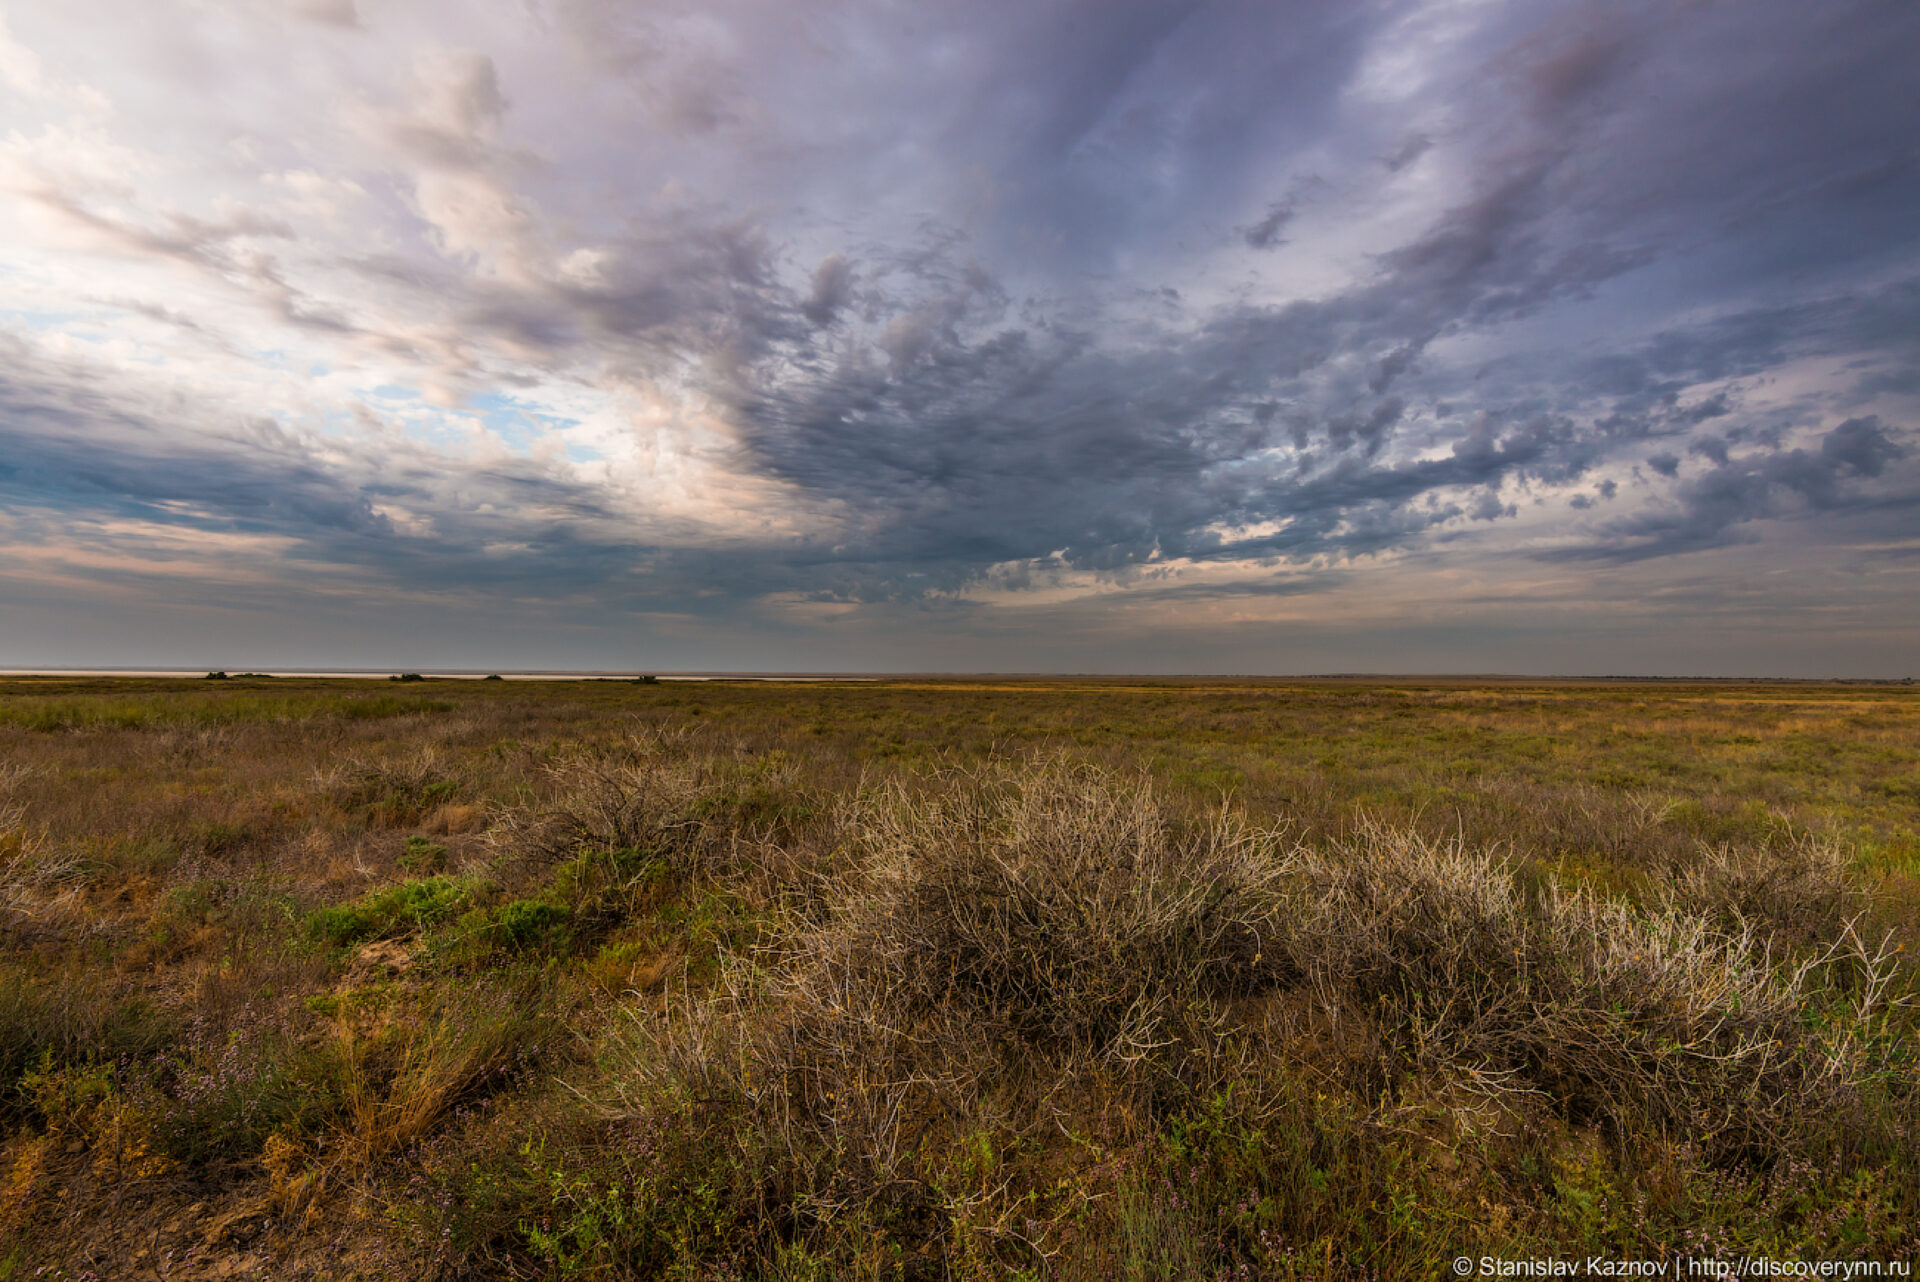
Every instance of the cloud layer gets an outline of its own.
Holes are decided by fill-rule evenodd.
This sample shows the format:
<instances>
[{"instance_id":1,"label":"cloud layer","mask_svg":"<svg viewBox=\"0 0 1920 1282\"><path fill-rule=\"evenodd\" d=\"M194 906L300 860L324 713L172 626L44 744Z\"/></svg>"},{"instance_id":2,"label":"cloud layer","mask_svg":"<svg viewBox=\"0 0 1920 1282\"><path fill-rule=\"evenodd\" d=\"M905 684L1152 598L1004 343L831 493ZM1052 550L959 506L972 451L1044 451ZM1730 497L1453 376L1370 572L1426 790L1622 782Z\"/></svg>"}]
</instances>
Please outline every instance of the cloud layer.
<instances>
[{"instance_id":1,"label":"cloud layer","mask_svg":"<svg viewBox=\"0 0 1920 1282\"><path fill-rule=\"evenodd\" d=\"M180 10L86 0L0 10L0 645L15 662L474 663L484 666L1588 670L1905 673L1920 539L1920 119L1911 87L1920 16L1909 3L1072 3L935 6L550 0L514 7L233 0Z\"/></svg>"}]
</instances>

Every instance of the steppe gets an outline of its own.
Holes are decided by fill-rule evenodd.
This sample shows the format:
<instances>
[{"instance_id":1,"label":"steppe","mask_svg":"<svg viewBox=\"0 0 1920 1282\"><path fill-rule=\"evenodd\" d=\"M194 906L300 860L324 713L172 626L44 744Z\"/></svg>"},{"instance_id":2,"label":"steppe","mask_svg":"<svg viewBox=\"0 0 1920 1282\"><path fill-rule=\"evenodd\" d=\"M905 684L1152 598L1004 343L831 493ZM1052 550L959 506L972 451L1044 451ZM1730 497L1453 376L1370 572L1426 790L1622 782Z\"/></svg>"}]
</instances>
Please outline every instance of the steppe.
<instances>
[{"instance_id":1,"label":"steppe","mask_svg":"<svg viewBox=\"0 0 1920 1282\"><path fill-rule=\"evenodd\" d=\"M0 1278L1435 1278L1458 1256L1910 1260L1920 1245L1920 1092L1912 956L1920 929L1920 693L1913 685L1499 680L912 679L854 683L110 678L0 677Z\"/></svg>"}]
</instances>

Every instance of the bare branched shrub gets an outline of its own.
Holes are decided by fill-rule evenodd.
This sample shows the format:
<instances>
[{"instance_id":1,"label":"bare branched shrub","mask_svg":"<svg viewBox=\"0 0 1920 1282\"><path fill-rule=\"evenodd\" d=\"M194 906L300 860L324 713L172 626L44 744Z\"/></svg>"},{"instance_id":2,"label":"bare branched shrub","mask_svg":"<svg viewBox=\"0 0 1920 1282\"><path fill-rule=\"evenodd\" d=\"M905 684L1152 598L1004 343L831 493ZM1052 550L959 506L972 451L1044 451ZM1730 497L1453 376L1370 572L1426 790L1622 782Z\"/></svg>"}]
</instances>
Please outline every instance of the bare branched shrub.
<instances>
[{"instance_id":1,"label":"bare branched shrub","mask_svg":"<svg viewBox=\"0 0 1920 1282\"><path fill-rule=\"evenodd\" d=\"M351 756L315 771L315 784L331 792L335 801L347 810L360 811L380 826L402 827L416 823L429 811L457 797L464 785L459 768L436 746L430 743L400 757Z\"/></svg>"},{"instance_id":2,"label":"bare branched shrub","mask_svg":"<svg viewBox=\"0 0 1920 1282\"><path fill-rule=\"evenodd\" d=\"M1841 937L1842 928L1865 898L1850 880L1847 854L1836 841L1804 835L1790 844L1759 846L1721 844L1700 849L1697 860L1674 873L1667 889L1667 900L1678 910L1706 915L1727 923L1751 922L1784 943L1802 945L1830 942Z\"/></svg>"},{"instance_id":3,"label":"bare branched shrub","mask_svg":"<svg viewBox=\"0 0 1920 1282\"><path fill-rule=\"evenodd\" d=\"M1722 1153L1779 1150L1801 1122L1845 1101L1873 1069L1868 1039L1818 1033L1803 1011L1820 1000L1827 957L1785 965L1755 926L1738 917L1731 923L1670 907L1652 911L1551 884L1529 893L1494 855L1373 825L1343 847L1306 859L1301 913L1292 923L1291 954L1326 1009L1387 1026L1391 1049L1422 1068L1480 1083L1489 1094L1524 1093L1555 1099L1575 1118L1602 1121L1623 1135L1647 1126ZM1858 1001L1835 1017L1853 1028L1871 1020L1873 1013Z\"/></svg>"},{"instance_id":4,"label":"bare branched shrub","mask_svg":"<svg viewBox=\"0 0 1920 1282\"><path fill-rule=\"evenodd\" d=\"M1182 825L1162 807L1144 781L1056 761L948 773L920 787L901 781L866 790L839 819L845 864L785 921L780 944L726 965L720 986L700 997L683 989L660 1010L637 1015L624 1047L625 1108L720 1109L732 1120L715 1124L744 1165L761 1164L763 1197L824 1224L858 1206L925 1207L938 1200L928 1154L950 1153L983 1128L1054 1129L1050 1102L1076 1082L1149 1083L1220 1033L1225 998L1282 979L1284 959L1275 947L1287 861L1275 837L1224 813Z\"/></svg>"},{"instance_id":5,"label":"bare branched shrub","mask_svg":"<svg viewBox=\"0 0 1920 1282\"><path fill-rule=\"evenodd\" d=\"M0 762L0 798L11 796L16 790L21 789L27 781L43 773L43 768L28 762Z\"/></svg>"},{"instance_id":6,"label":"bare branched shrub","mask_svg":"<svg viewBox=\"0 0 1920 1282\"><path fill-rule=\"evenodd\" d=\"M895 1020L912 1022L938 1010L960 1009L988 1032L1028 1042L1073 1045L1119 1061L1138 1061L1172 1042L1190 1007L1280 980L1284 958L1274 947L1289 862L1275 837L1222 810L1195 824L1176 824L1144 781L1058 761L952 776L939 791L889 784L862 797L848 829L861 859L830 925L804 941L820 973L882 995Z\"/></svg>"},{"instance_id":7,"label":"bare branched shrub","mask_svg":"<svg viewBox=\"0 0 1920 1282\"><path fill-rule=\"evenodd\" d=\"M661 858L681 872L710 873L764 867L785 858L749 816L738 813L741 798L797 790L800 765L780 755L752 757L695 741L690 731L643 727L608 745L576 748L545 766L547 798L538 806L514 808L498 815L488 839L505 853L547 862L582 855L634 851Z\"/></svg>"},{"instance_id":8,"label":"bare branched shrub","mask_svg":"<svg viewBox=\"0 0 1920 1282\"><path fill-rule=\"evenodd\" d=\"M554 861L584 852L604 853L622 850L686 851L695 846L703 826L698 804L706 792L706 763L684 750L683 737L652 731L632 733L611 748L575 749L545 766L550 799L542 806L505 812L495 825L490 839L502 848Z\"/></svg>"}]
</instances>

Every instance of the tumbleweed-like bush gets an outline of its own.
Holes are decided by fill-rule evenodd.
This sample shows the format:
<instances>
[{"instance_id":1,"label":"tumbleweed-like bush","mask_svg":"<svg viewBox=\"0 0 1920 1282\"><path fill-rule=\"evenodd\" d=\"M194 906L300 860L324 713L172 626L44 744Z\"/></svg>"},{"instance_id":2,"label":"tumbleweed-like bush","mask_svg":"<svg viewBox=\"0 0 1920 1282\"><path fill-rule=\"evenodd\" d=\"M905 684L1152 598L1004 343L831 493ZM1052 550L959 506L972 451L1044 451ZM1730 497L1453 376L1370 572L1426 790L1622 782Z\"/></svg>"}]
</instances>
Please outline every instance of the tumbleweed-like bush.
<instances>
[{"instance_id":1,"label":"tumbleweed-like bush","mask_svg":"<svg viewBox=\"0 0 1920 1282\"><path fill-rule=\"evenodd\" d=\"M1805 834L1789 842L1754 845L1721 844L1700 847L1694 859L1671 875L1666 898L1676 908L1708 916L1737 929L1748 923L1785 945L1811 945L1839 938L1849 917L1860 909L1865 898L1850 880L1847 854L1837 841Z\"/></svg>"},{"instance_id":2,"label":"tumbleweed-like bush","mask_svg":"<svg viewBox=\"0 0 1920 1282\"><path fill-rule=\"evenodd\" d=\"M698 1112L726 1114L735 1168L760 1170L756 1196L768 1206L799 1207L818 1224L880 1202L903 1214L935 1197L927 1154L946 1152L957 1137L1002 1125L1022 1130L1097 1076L1127 1092L1205 1056L1224 1027L1227 1000L1283 978L1285 959L1276 947L1289 857L1275 835L1221 812L1184 824L1163 806L1145 780L1052 759L944 773L930 780L892 781L862 793L838 819L844 865L808 895L776 942L728 967L720 992L702 998L683 992L660 1009L638 1013L626 1044L626 1107L645 1112L667 1099Z\"/></svg>"},{"instance_id":3,"label":"tumbleweed-like bush","mask_svg":"<svg viewBox=\"0 0 1920 1282\"><path fill-rule=\"evenodd\" d=\"M1546 882L1530 887L1497 855L1387 827L1363 825L1356 838L1303 859L1298 915L1292 919L1289 952L1322 1007L1337 1018L1377 1020L1390 1050L1409 1063L1510 1102L1550 1101L1573 1120L1603 1122L1618 1136L1651 1129L1722 1154L1780 1151L1802 1123L1851 1101L1888 1049L1873 1036L1892 989L1894 952L1867 946L1849 926L1825 952L1793 962L1775 952L1765 931L1737 913L1707 915L1670 906L1647 908ZM1840 961L1864 978L1845 999L1828 990L1829 971Z\"/></svg>"},{"instance_id":4,"label":"tumbleweed-like bush","mask_svg":"<svg viewBox=\"0 0 1920 1282\"><path fill-rule=\"evenodd\" d=\"M1148 784L1090 766L1050 761L948 777L940 789L917 789L897 781L860 799L847 826L860 861L830 922L803 942L817 956L816 983L830 976L880 995L896 1020L909 1022L935 1011L962 1010L994 1038L1078 1047L1115 1061L1137 1061L1170 1044L1188 1011L1281 978L1284 958L1272 946L1283 914L1289 857L1275 835L1222 810L1195 822L1177 822Z\"/></svg>"}]
</instances>

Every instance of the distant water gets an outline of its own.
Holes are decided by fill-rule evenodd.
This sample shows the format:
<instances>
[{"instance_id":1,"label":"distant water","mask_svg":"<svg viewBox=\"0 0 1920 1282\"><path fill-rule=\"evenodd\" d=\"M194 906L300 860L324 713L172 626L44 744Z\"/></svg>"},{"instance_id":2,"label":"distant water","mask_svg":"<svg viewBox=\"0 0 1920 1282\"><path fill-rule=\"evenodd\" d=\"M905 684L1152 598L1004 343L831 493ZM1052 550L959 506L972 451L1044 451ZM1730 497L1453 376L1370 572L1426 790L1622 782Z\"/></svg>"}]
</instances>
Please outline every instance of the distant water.
<instances>
[{"instance_id":1,"label":"distant water","mask_svg":"<svg viewBox=\"0 0 1920 1282\"><path fill-rule=\"evenodd\" d=\"M500 670L441 670L405 668L401 669L331 670L305 669L228 669L230 673L295 678L381 679L405 671L436 679L478 680L495 674L507 680L606 680L629 681L646 674L663 681L754 680L792 682L826 682L871 681L887 678L872 674L797 674L766 672L689 672L683 673L544 670L524 671ZM203 678L207 668L100 668L42 667L38 668L0 668L0 677L43 676L108 677Z\"/></svg>"}]
</instances>

